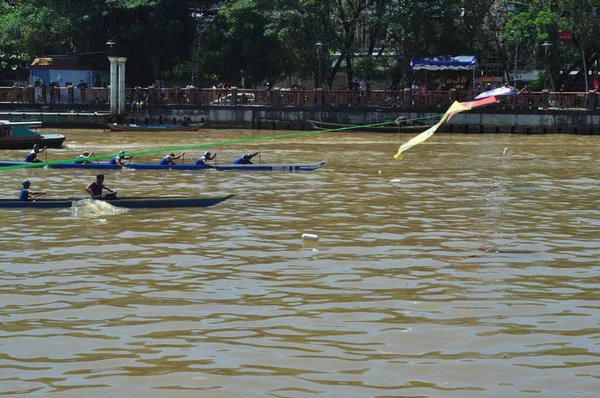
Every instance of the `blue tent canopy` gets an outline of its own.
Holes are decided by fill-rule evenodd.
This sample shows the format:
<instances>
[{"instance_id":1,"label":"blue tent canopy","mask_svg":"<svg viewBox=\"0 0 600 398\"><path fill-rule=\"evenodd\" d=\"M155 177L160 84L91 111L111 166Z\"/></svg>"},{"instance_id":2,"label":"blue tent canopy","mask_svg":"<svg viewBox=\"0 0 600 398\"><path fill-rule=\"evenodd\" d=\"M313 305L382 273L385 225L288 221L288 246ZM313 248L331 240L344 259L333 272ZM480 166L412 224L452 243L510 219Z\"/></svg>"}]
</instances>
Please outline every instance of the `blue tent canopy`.
<instances>
[{"instance_id":1,"label":"blue tent canopy","mask_svg":"<svg viewBox=\"0 0 600 398\"><path fill-rule=\"evenodd\" d=\"M414 57L411 59L410 66L413 70L421 70L421 69L434 71L443 70L473 70L477 69L477 56L437 56L435 57Z\"/></svg>"}]
</instances>

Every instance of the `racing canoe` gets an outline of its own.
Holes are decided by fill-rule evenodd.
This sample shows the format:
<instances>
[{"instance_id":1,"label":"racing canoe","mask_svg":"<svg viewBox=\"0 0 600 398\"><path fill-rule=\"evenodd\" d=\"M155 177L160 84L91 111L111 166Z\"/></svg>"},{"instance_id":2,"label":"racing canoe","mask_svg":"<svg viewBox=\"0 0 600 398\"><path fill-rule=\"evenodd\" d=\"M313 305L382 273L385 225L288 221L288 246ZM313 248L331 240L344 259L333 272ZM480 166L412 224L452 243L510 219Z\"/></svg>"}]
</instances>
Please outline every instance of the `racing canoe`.
<instances>
[{"instance_id":1,"label":"racing canoe","mask_svg":"<svg viewBox=\"0 0 600 398\"><path fill-rule=\"evenodd\" d=\"M215 166L217 170L222 171L261 171L284 172L307 171L312 171L321 167L327 163L326 161L322 161L322 162L314 164L243 164L218 164Z\"/></svg>"},{"instance_id":2,"label":"racing canoe","mask_svg":"<svg viewBox=\"0 0 600 398\"><path fill-rule=\"evenodd\" d=\"M192 207L210 207L233 197L233 193L222 196L210 197L133 197L125 197L111 200L104 201L116 207L129 208L169 208ZM61 199L41 198L23 202L13 199L0 199L0 208L64 208L68 208L72 207L74 202L85 200L93 200L89 198L65 198Z\"/></svg>"},{"instance_id":3,"label":"racing canoe","mask_svg":"<svg viewBox=\"0 0 600 398\"><path fill-rule=\"evenodd\" d=\"M325 160L321 162L313 164L227 164L203 165L185 164L166 165L142 163L126 163L124 168L140 170L191 170L198 171L213 168L220 171L260 171L283 172L312 171L321 167L327 163ZM92 162L87 164L67 162L29 163L17 161L0 161L0 168L10 166L35 167L42 167L46 166L50 168L61 169L122 169L118 165L105 162Z\"/></svg>"}]
</instances>

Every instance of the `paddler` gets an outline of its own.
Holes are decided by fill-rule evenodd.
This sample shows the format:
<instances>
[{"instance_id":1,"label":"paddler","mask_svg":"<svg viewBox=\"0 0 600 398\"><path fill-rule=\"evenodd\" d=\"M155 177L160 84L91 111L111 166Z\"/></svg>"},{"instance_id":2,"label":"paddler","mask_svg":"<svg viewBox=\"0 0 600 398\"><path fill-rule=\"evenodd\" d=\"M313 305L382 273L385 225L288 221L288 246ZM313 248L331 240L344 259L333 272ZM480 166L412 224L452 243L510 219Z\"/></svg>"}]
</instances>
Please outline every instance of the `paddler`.
<instances>
[{"instance_id":1,"label":"paddler","mask_svg":"<svg viewBox=\"0 0 600 398\"><path fill-rule=\"evenodd\" d=\"M177 156L176 157L174 153L171 153L167 155L161 160L159 164L162 165L173 165L175 164L174 160L178 159L185 155L185 152L183 152Z\"/></svg>"},{"instance_id":2,"label":"paddler","mask_svg":"<svg viewBox=\"0 0 600 398\"><path fill-rule=\"evenodd\" d=\"M22 183L22 187L20 191L19 200L21 202L30 200L34 199L38 196L45 195L47 191L32 191L29 189L31 184L30 181L26 180Z\"/></svg>"},{"instance_id":3,"label":"paddler","mask_svg":"<svg viewBox=\"0 0 600 398\"><path fill-rule=\"evenodd\" d=\"M260 152L261 151L250 154L246 154L240 157L233 161L233 164L254 164L251 161L252 158L260 153Z\"/></svg>"},{"instance_id":4,"label":"paddler","mask_svg":"<svg viewBox=\"0 0 600 398\"><path fill-rule=\"evenodd\" d=\"M212 153L207 151L201 157L196 160L195 165L198 165L208 167L216 167L206 162L209 160L212 160L216 158L217 154L218 153L210 154Z\"/></svg>"},{"instance_id":5,"label":"paddler","mask_svg":"<svg viewBox=\"0 0 600 398\"><path fill-rule=\"evenodd\" d=\"M104 185L104 174L100 174L96 176L96 180L89 184L86 188L86 190L92 197L94 199L108 200L117 199L117 192L109 188ZM111 193L103 195L103 188Z\"/></svg>"},{"instance_id":6,"label":"paddler","mask_svg":"<svg viewBox=\"0 0 600 398\"><path fill-rule=\"evenodd\" d=\"M34 144L33 148L25 158L24 162L42 162L41 160L37 158L37 154L45 151L46 147L40 148L39 144Z\"/></svg>"},{"instance_id":7,"label":"paddler","mask_svg":"<svg viewBox=\"0 0 600 398\"><path fill-rule=\"evenodd\" d=\"M123 159L124 160L131 160L133 156L126 156L124 151L122 150L121 150L118 155L112 158L109 162L109 164L116 164L122 167L124 167Z\"/></svg>"}]
</instances>

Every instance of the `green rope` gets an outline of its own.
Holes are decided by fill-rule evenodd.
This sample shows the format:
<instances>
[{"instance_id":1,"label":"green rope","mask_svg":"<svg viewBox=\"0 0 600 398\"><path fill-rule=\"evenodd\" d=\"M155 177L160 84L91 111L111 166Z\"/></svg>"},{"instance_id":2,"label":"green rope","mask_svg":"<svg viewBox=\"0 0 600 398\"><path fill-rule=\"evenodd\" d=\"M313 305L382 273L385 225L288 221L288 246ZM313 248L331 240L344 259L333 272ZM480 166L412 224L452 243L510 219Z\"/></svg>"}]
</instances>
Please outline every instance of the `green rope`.
<instances>
[{"instance_id":1,"label":"green rope","mask_svg":"<svg viewBox=\"0 0 600 398\"><path fill-rule=\"evenodd\" d=\"M353 130L368 127L375 127L390 124L395 124L397 121L352 126L312 131L307 131L287 134L232 140L227 141L175 147L171 148L165 148L131 152L126 152L126 156L151 154L163 152L173 152L188 149L194 149L239 144L260 141L298 137L306 135ZM65 159L56 161L29 163L7 166L0 166L0 170L6 170L26 168L35 168L75 162L76 159ZM103 155L91 157L86 159L88 161L94 161L113 158L118 155ZM442 115L434 115L423 117L398 121L401 123L437 117Z\"/></svg>"}]
</instances>

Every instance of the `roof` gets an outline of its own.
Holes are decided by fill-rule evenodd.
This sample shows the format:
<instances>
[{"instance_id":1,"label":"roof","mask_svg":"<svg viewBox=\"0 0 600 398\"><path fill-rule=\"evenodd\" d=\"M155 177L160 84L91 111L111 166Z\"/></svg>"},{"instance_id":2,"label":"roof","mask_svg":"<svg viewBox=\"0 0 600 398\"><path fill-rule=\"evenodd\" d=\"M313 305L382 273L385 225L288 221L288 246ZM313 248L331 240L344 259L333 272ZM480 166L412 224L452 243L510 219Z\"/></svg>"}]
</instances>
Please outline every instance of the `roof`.
<instances>
[{"instance_id":1,"label":"roof","mask_svg":"<svg viewBox=\"0 0 600 398\"><path fill-rule=\"evenodd\" d=\"M55 56L40 57L34 59L30 66L34 69L94 69L103 64L107 63L107 59L102 54L95 57L85 57L73 55L53 55Z\"/></svg>"},{"instance_id":2,"label":"roof","mask_svg":"<svg viewBox=\"0 0 600 398\"><path fill-rule=\"evenodd\" d=\"M469 70L477 68L477 56L446 56L424 57L413 57L410 63L410 67L414 70L418 70L422 69L435 71L438 70Z\"/></svg>"}]
</instances>

